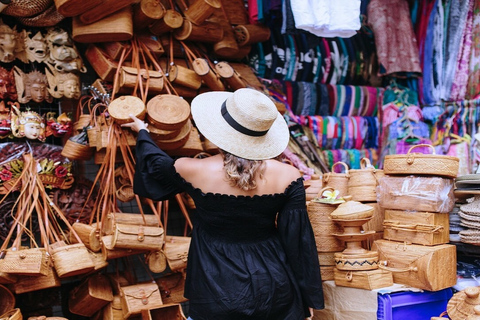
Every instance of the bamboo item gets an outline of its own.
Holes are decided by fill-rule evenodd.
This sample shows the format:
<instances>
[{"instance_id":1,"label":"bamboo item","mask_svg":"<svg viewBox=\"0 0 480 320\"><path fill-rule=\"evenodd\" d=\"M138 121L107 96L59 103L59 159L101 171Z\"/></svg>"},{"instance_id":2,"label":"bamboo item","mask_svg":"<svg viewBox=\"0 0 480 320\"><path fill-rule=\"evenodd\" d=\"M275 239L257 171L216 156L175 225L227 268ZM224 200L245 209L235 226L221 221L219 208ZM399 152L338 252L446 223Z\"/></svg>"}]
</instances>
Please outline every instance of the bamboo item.
<instances>
[{"instance_id":1,"label":"bamboo item","mask_svg":"<svg viewBox=\"0 0 480 320\"><path fill-rule=\"evenodd\" d=\"M329 252L342 251L345 247L344 243L336 238L333 234L339 233L343 232L342 228L331 220L330 215L337 207L337 204L332 204L317 202L312 200L307 203L307 211L314 234L318 252ZM318 194L319 198L325 190L333 190L330 188L323 188Z\"/></svg>"},{"instance_id":2,"label":"bamboo item","mask_svg":"<svg viewBox=\"0 0 480 320\"><path fill-rule=\"evenodd\" d=\"M213 44L213 49L215 53L219 56L228 58L234 56L238 53L239 49L232 26L228 19L222 11L223 10L218 10L214 12L213 17L209 20L219 23L222 27L224 36L223 36L222 40L218 42Z\"/></svg>"},{"instance_id":3,"label":"bamboo item","mask_svg":"<svg viewBox=\"0 0 480 320\"><path fill-rule=\"evenodd\" d=\"M123 314L120 295L113 294L113 300L103 308L103 320L123 320Z\"/></svg>"},{"instance_id":4,"label":"bamboo item","mask_svg":"<svg viewBox=\"0 0 480 320\"><path fill-rule=\"evenodd\" d=\"M65 17L72 17L80 15L85 12L101 4L103 0L92 0L88 1L76 0L55 0L55 5L58 12Z\"/></svg>"},{"instance_id":5,"label":"bamboo item","mask_svg":"<svg viewBox=\"0 0 480 320\"><path fill-rule=\"evenodd\" d=\"M166 12L166 10L162 3L158 0L142 0L134 6L133 15L133 22L135 30L141 30L146 28L157 20L162 19Z\"/></svg>"},{"instance_id":6,"label":"bamboo item","mask_svg":"<svg viewBox=\"0 0 480 320\"><path fill-rule=\"evenodd\" d=\"M217 72L228 84L231 89L234 90L247 87L246 83L229 63L225 61L219 61L215 66L215 68Z\"/></svg>"},{"instance_id":7,"label":"bamboo item","mask_svg":"<svg viewBox=\"0 0 480 320\"><path fill-rule=\"evenodd\" d=\"M449 213L433 213L429 212L393 210L388 209L385 210L384 233L384 239L424 245L432 245L445 244L449 242Z\"/></svg>"},{"instance_id":8,"label":"bamboo item","mask_svg":"<svg viewBox=\"0 0 480 320\"><path fill-rule=\"evenodd\" d=\"M386 155L384 161L384 173L388 175L408 175L412 174L423 175L433 175L452 178L457 178L459 166L459 158L450 156L438 155L435 153L435 149L432 145L424 144L419 144L411 147L405 155ZM429 147L433 154L414 153L413 150L418 147Z\"/></svg>"},{"instance_id":9,"label":"bamboo item","mask_svg":"<svg viewBox=\"0 0 480 320\"><path fill-rule=\"evenodd\" d=\"M245 25L235 25L234 30L235 37L239 46L246 46L257 43L267 41L270 37L271 31L270 33L270 28L262 25L247 24Z\"/></svg>"},{"instance_id":10,"label":"bamboo item","mask_svg":"<svg viewBox=\"0 0 480 320\"><path fill-rule=\"evenodd\" d=\"M322 177L323 187L330 187L334 189L339 191L339 196L342 197L348 194L348 186L350 174L349 173L349 169L347 164L343 162L337 162L332 165L331 172L324 173ZM344 166L344 173L338 173L334 171L337 166Z\"/></svg>"},{"instance_id":11,"label":"bamboo item","mask_svg":"<svg viewBox=\"0 0 480 320\"><path fill-rule=\"evenodd\" d=\"M153 140L169 140L174 138L179 135L182 128L175 130L165 130L157 128L148 119L148 115L147 117L147 121L146 121L149 125L148 129Z\"/></svg>"},{"instance_id":12,"label":"bamboo item","mask_svg":"<svg viewBox=\"0 0 480 320\"><path fill-rule=\"evenodd\" d=\"M430 212L449 213L454 207L455 203L454 188L454 179L431 176L416 176L412 175L406 176L399 176L389 175L380 179L378 190L378 201L381 206L387 209L425 211Z\"/></svg>"},{"instance_id":13,"label":"bamboo item","mask_svg":"<svg viewBox=\"0 0 480 320\"><path fill-rule=\"evenodd\" d=\"M202 82L201 81L201 77L193 70L173 63L169 65L168 72L168 80L173 83L188 88L198 90L201 86Z\"/></svg>"},{"instance_id":14,"label":"bamboo item","mask_svg":"<svg viewBox=\"0 0 480 320\"><path fill-rule=\"evenodd\" d=\"M361 203L357 201L350 200L340 204L332 213L331 211L330 217L334 220L356 219L360 219L371 218L374 212L374 208L368 205Z\"/></svg>"},{"instance_id":15,"label":"bamboo item","mask_svg":"<svg viewBox=\"0 0 480 320\"><path fill-rule=\"evenodd\" d=\"M321 276L322 281L333 281L334 279L334 274L335 266L320 266L320 270Z\"/></svg>"},{"instance_id":16,"label":"bamboo item","mask_svg":"<svg viewBox=\"0 0 480 320\"><path fill-rule=\"evenodd\" d=\"M222 9L225 13L229 22L233 25L245 25L249 23L249 17L247 9L243 0L221 0L222 4Z\"/></svg>"},{"instance_id":17,"label":"bamboo item","mask_svg":"<svg viewBox=\"0 0 480 320\"><path fill-rule=\"evenodd\" d=\"M203 82L212 90L219 91L224 91L225 87L220 78L220 77L211 67L208 60L204 58L195 58L192 63L192 66L195 72L201 77Z\"/></svg>"},{"instance_id":18,"label":"bamboo item","mask_svg":"<svg viewBox=\"0 0 480 320\"><path fill-rule=\"evenodd\" d=\"M100 236L100 230L97 225L97 223L89 224L81 223L76 221L72 226L72 227L78 235L86 247L90 250L94 252L99 252L101 249ZM76 237L71 233L69 239L71 243L77 243Z\"/></svg>"},{"instance_id":19,"label":"bamboo item","mask_svg":"<svg viewBox=\"0 0 480 320\"><path fill-rule=\"evenodd\" d=\"M195 24L200 25L208 18L214 13L215 9L221 9L221 2L218 0L193 0L191 5L186 9L185 8L184 13L185 17Z\"/></svg>"},{"instance_id":20,"label":"bamboo item","mask_svg":"<svg viewBox=\"0 0 480 320\"><path fill-rule=\"evenodd\" d=\"M102 237L102 256L105 261L108 261L117 259L134 255L143 254L146 250L137 250L125 248L114 248L112 243L113 239L113 235L107 235Z\"/></svg>"},{"instance_id":21,"label":"bamboo item","mask_svg":"<svg viewBox=\"0 0 480 320\"><path fill-rule=\"evenodd\" d=\"M122 96L115 99L109 104L108 109L109 114L118 124L122 124L132 122L130 115L133 115L142 120L145 118L146 113L146 109L145 105L141 99L135 96L127 95L129 96Z\"/></svg>"},{"instance_id":22,"label":"bamboo item","mask_svg":"<svg viewBox=\"0 0 480 320\"><path fill-rule=\"evenodd\" d=\"M90 160L93 154L93 151L90 145L81 143L73 140L71 136L65 143L65 144L61 153L61 155L69 159L74 160ZM85 135L86 137L86 133L85 131Z\"/></svg>"},{"instance_id":23,"label":"bamboo item","mask_svg":"<svg viewBox=\"0 0 480 320\"><path fill-rule=\"evenodd\" d=\"M145 259L148 266L150 270L151 271L155 273L160 273L166 270L167 264L167 260L165 255L163 251L159 250L155 251L152 251L147 254Z\"/></svg>"},{"instance_id":24,"label":"bamboo item","mask_svg":"<svg viewBox=\"0 0 480 320\"><path fill-rule=\"evenodd\" d=\"M453 286L457 282L456 269L456 246L448 244L443 244L432 246L425 246L413 244L408 244L385 240L376 240L372 246L372 250L378 251L380 262L379 268L391 271L393 274L393 279L395 283L403 284L429 291L438 291Z\"/></svg>"},{"instance_id":25,"label":"bamboo item","mask_svg":"<svg viewBox=\"0 0 480 320\"><path fill-rule=\"evenodd\" d=\"M178 272L186 269L187 262L188 258L188 253L190 245L191 239L190 237L174 236L165 236L165 245L163 250L166 257L167 261L169 267L172 272Z\"/></svg>"},{"instance_id":26,"label":"bamboo item","mask_svg":"<svg viewBox=\"0 0 480 320\"><path fill-rule=\"evenodd\" d=\"M353 200L362 202L377 201L376 187L378 186L380 180L384 175L383 170L379 170L372 166L368 158L362 158L360 162L361 169L351 169L349 172L350 175L348 183L348 193L352 198Z\"/></svg>"},{"instance_id":27,"label":"bamboo item","mask_svg":"<svg viewBox=\"0 0 480 320\"><path fill-rule=\"evenodd\" d=\"M27 249L14 250L10 249L6 250L5 257L0 262L0 272L18 275L34 276L47 275L48 273L48 265L49 257L47 256L45 248L29 248Z\"/></svg>"},{"instance_id":28,"label":"bamboo item","mask_svg":"<svg viewBox=\"0 0 480 320\"><path fill-rule=\"evenodd\" d=\"M15 308L5 313L0 316L0 319L5 320L22 320L23 318L21 311L19 308Z\"/></svg>"},{"instance_id":29,"label":"bamboo item","mask_svg":"<svg viewBox=\"0 0 480 320\"><path fill-rule=\"evenodd\" d=\"M184 296L185 277L185 273L172 273L155 279L159 287L163 303L166 304L182 303L188 301Z\"/></svg>"},{"instance_id":30,"label":"bamboo item","mask_svg":"<svg viewBox=\"0 0 480 320\"><path fill-rule=\"evenodd\" d=\"M383 225L385 218L385 209L382 207L376 202L366 202L363 204L373 207L374 209L372 218L368 221L362 226L363 231L375 231L376 233L381 232L383 233L384 229Z\"/></svg>"},{"instance_id":31,"label":"bamboo item","mask_svg":"<svg viewBox=\"0 0 480 320\"><path fill-rule=\"evenodd\" d=\"M148 91L152 94L158 94L164 91L164 76L162 72L140 68L135 68L124 66L123 65L120 69L118 88L118 92L127 92L131 93L138 85L139 78L141 78L144 91L147 90L148 85Z\"/></svg>"},{"instance_id":32,"label":"bamboo item","mask_svg":"<svg viewBox=\"0 0 480 320\"><path fill-rule=\"evenodd\" d=\"M334 268L334 275L335 285L340 286L371 290L392 286L394 283L392 273L388 271L380 269L364 271L342 271Z\"/></svg>"},{"instance_id":33,"label":"bamboo item","mask_svg":"<svg viewBox=\"0 0 480 320\"><path fill-rule=\"evenodd\" d=\"M186 318L183 312L182 308L180 304L170 304L166 305L165 303L165 305L159 308L154 309L150 309L149 312L152 320L168 320L172 319L179 320L186 320Z\"/></svg>"},{"instance_id":34,"label":"bamboo item","mask_svg":"<svg viewBox=\"0 0 480 320\"><path fill-rule=\"evenodd\" d=\"M135 0L103 0L102 3L87 11L79 16L80 21L85 24L91 24L101 20L108 16L115 15L119 11L123 9L131 10L131 4L135 2Z\"/></svg>"},{"instance_id":35,"label":"bamboo item","mask_svg":"<svg viewBox=\"0 0 480 320\"><path fill-rule=\"evenodd\" d=\"M91 276L86 279L78 286L71 291L69 295L68 306L69 304L69 311L75 314L87 317L91 317L102 308L113 301L113 294L111 285L109 279L105 276L99 273Z\"/></svg>"},{"instance_id":36,"label":"bamboo item","mask_svg":"<svg viewBox=\"0 0 480 320\"><path fill-rule=\"evenodd\" d=\"M12 290L17 294L27 293L54 287L60 287L61 283L60 279L56 273L55 269L53 267L49 267L46 275L34 276L20 276L16 282L11 285Z\"/></svg>"},{"instance_id":37,"label":"bamboo item","mask_svg":"<svg viewBox=\"0 0 480 320\"><path fill-rule=\"evenodd\" d=\"M130 40L133 36L133 24L131 8L126 6L125 8L114 13L102 19L90 24L86 24L80 20L79 16L74 17L72 21L72 37L76 42L85 43L89 43L119 41L123 41Z\"/></svg>"},{"instance_id":38,"label":"bamboo item","mask_svg":"<svg viewBox=\"0 0 480 320\"><path fill-rule=\"evenodd\" d=\"M142 310L149 310L161 307L163 304L160 293L158 285L154 282L149 282L147 283L140 283L133 285L128 286L120 287L120 293L122 305L123 314L125 319L133 315L140 314L142 313Z\"/></svg>"},{"instance_id":39,"label":"bamboo item","mask_svg":"<svg viewBox=\"0 0 480 320\"><path fill-rule=\"evenodd\" d=\"M13 309L14 309L16 300L15 297L10 290L6 287L2 285L0 285L0 314L3 314Z\"/></svg>"},{"instance_id":40,"label":"bamboo item","mask_svg":"<svg viewBox=\"0 0 480 320\"><path fill-rule=\"evenodd\" d=\"M64 245L61 245L52 250L52 259L54 263L55 269L57 273L60 278L64 278L87 273L94 270L95 266L88 251L86 247L83 243L68 244L68 245L64 243Z\"/></svg>"},{"instance_id":41,"label":"bamboo item","mask_svg":"<svg viewBox=\"0 0 480 320\"><path fill-rule=\"evenodd\" d=\"M457 320L470 319L470 316L477 314L477 311L480 304L480 288L476 286L471 286L473 287L468 287L463 290L456 292L450 299L447 304L446 310L448 315L449 319L453 320Z\"/></svg>"},{"instance_id":42,"label":"bamboo item","mask_svg":"<svg viewBox=\"0 0 480 320\"><path fill-rule=\"evenodd\" d=\"M132 51L130 51L131 45L129 41L111 41L107 42L104 42L100 44L102 51L107 54L110 58L116 61L120 61L123 52L125 48L126 49L128 53L124 57L124 61L131 61L132 59Z\"/></svg>"},{"instance_id":43,"label":"bamboo item","mask_svg":"<svg viewBox=\"0 0 480 320\"><path fill-rule=\"evenodd\" d=\"M152 23L149 27L150 32L155 35L161 35L172 31L181 27L184 20L181 14L174 10L168 9L165 13L162 19L160 19Z\"/></svg>"},{"instance_id":44,"label":"bamboo item","mask_svg":"<svg viewBox=\"0 0 480 320\"><path fill-rule=\"evenodd\" d=\"M161 94L163 95L158 95L149 100L146 107L147 109L147 118L150 124L151 123L157 128L165 130L177 130L182 128L187 122L190 116L190 106L187 101L178 96L169 94Z\"/></svg>"},{"instance_id":45,"label":"bamboo item","mask_svg":"<svg viewBox=\"0 0 480 320\"><path fill-rule=\"evenodd\" d=\"M113 213L108 213L103 223L102 227L104 234L109 235L114 233L116 224L120 223L121 224L141 225L157 227L159 226L159 219L156 215L152 214L144 214L130 213L117 212Z\"/></svg>"},{"instance_id":46,"label":"bamboo item","mask_svg":"<svg viewBox=\"0 0 480 320\"><path fill-rule=\"evenodd\" d=\"M112 59L101 49L97 45L90 44L87 48L85 52L85 56L96 73L102 80L109 81L113 81L116 71L118 67L118 63Z\"/></svg>"},{"instance_id":47,"label":"bamboo item","mask_svg":"<svg viewBox=\"0 0 480 320\"><path fill-rule=\"evenodd\" d=\"M121 224L117 223L113 235L112 244L113 248L120 248L138 250L161 250L163 246L164 236L164 229L161 227L155 227L140 225Z\"/></svg>"},{"instance_id":48,"label":"bamboo item","mask_svg":"<svg viewBox=\"0 0 480 320\"><path fill-rule=\"evenodd\" d=\"M248 65L244 63L234 62L229 62L229 63L232 67L239 75L242 80L246 82L247 86L263 91L264 87L255 73L253 68ZM240 59L244 58L248 53L247 51Z\"/></svg>"},{"instance_id":49,"label":"bamboo item","mask_svg":"<svg viewBox=\"0 0 480 320\"><path fill-rule=\"evenodd\" d=\"M220 24L212 21L206 21L198 26L185 18L181 27L174 30L173 34L176 39L182 41L186 40L194 42L216 43L222 40L224 31Z\"/></svg>"},{"instance_id":50,"label":"bamboo item","mask_svg":"<svg viewBox=\"0 0 480 320\"><path fill-rule=\"evenodd\" d=\"M192 124L190 120L189 119L181 129L178 135L173 138L166 140L162 139L158 139L154 140L157 145L163 150L167 151L168 150L173 150L178 149L184 146L187 142L189 138L192 131Z\"/></svg>"}]
</instances>

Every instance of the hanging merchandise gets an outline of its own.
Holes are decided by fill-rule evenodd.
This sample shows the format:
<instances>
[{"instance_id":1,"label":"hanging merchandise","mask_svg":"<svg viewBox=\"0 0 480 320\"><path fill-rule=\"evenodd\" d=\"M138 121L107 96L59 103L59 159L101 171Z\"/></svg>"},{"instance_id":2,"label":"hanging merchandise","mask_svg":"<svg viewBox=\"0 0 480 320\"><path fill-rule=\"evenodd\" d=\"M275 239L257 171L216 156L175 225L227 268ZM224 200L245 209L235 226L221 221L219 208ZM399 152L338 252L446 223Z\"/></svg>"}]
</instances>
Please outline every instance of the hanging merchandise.
<instances>
[{"instance_id":1,"label":"hanging merchandise","mask_svg":"<svg viewBox=\"0 0 480 320\"><path fill-rule=\"evenodd\" d=\"M305 30L320 37L342 37L347 38L356 34L356 31L360 29L360 0L345 0L334 2L321 0L311 1L291 0L291 8L294 18L296 28Z\"/></svg>"}]
</instances>

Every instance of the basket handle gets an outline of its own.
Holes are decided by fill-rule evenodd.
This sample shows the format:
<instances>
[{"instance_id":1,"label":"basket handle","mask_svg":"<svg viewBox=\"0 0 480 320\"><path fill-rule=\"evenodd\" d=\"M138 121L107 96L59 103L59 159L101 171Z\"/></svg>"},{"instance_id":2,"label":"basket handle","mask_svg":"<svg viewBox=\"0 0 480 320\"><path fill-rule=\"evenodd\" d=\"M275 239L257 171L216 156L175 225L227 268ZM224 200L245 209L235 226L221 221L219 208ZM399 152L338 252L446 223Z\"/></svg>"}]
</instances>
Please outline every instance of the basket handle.
<instances>
[{"instance_id":1,"label":"basket handle","mask_svg":"<svg viewBox=\"0 0 480 320\"><path fill-rule=\"evenodd\" d=\"M375 172L375 168L371 163L369 158L363 157L360 162L360 165L361 169L372 168L373 168Z\"/></svg>"},{"instance_id":2,"label":"basket handle","mask_svg":"<svg viewBox=\"0 0 480 320\"><path fill-rule=\"evenodd\" d=\"M348 165L344 162L341 161L334 163L331 168L331 171L334 172L334 168L338 165L340 165L344 166L345 171L345 175L346 173L348 176L349 170Z\"/></svg>"},{"instance_id":3,"label":"basket handle","mask_svg":"<svg viewBox=\"0 0 480 320\"><path fill-rule=\"evenodd\" d=\"M388 267L387 265L387 261L379 261L378 266L381 269L393 272L409 272L413 271L414 272L418 272L418 268L413 266L410 266L402 268Z\"/></svg>"},{"instance_id":4,"label":"basket handle","mask_svg":"<svg viewBox=\"0 0 480 320\"><path fill-rule=\"evenodd\" d=\"M436 233L441 232L444 228L444 227L440 225L420 224L402 224L398 222L390 220L385 220L383 224L384 228L389 229L401 231L414 231L426 233Z\"/></svg>"},{"instance_id":5,"label":"basket handle","mask_svg":"<svg viewBox=\"0 0 480 320\"><path fill-rule=\"evenodd\" d=\"M318 192L317 197L317 198L321 198L324 191L331 190L329 191L333 191L336 190L332 187L330 187L328 186L323 188Z\"/></svg>"},{"instance_id":6,"label":"basket handle","mask_svg":"<svg viewBox=\"0 0 480 320\"><path fill-rule=\"evenodd\" d=\"M432 154L436 154L435 149L432 145L428 144L417 144L419 145L415 145L411 147L410 147L407 153L407 154L411 154L410 153L414 148L421 147L428 147L432 150Z\"/></svg>"}]
</instances>

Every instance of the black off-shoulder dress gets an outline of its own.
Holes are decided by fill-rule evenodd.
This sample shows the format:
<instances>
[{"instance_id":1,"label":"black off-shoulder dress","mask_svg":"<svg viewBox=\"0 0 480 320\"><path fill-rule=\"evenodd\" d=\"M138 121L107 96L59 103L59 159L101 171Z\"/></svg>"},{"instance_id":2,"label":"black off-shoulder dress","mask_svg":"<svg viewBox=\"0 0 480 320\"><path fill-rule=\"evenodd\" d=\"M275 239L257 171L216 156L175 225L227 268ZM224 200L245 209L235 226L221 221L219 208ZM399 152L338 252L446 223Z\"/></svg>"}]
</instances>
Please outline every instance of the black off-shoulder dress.
<instances>
[{"instance_id":1,"label":"black off-shoulder dress","mask_svg":"<svg viewBox=\"0 0 480 320\"><path fill-rule=\"evenodd\" d=\"M238 196L203 192L186 181L176 172L173 159L157 147L145 129L138 133L136 149L137 162L134 183L134 191L141 196L157 200L167 199L177 193L185 191L195 200L196 208L193 218L194 225L186 275L185 297L189 299L189 316L195 320L246 320L250 319L267 320L303 320L308 314L308 307L319 309L323 308L323 295L319 264L313 232L306 212L304 184L301 178L292 182L283 193L253 196Z\"/></svg>"}]
</instances>

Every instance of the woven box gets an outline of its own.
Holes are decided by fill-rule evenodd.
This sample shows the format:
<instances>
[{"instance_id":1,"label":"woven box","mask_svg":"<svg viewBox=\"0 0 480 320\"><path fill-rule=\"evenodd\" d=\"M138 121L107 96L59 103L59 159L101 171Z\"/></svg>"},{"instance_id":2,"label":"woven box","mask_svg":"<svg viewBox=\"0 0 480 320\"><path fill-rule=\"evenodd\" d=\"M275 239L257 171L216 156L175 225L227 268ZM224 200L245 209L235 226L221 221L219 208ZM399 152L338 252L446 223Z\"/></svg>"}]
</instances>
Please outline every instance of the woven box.
<instances>
[{"instance_id":1,"label":"woven box","mask_svg":"<svg viewBox=\"0 0 480 320\"><path fill-rule=\"evenodd\" d=\"M449 213L453 208L455 203L454 188L454 179L438 177L431 177L408 175L410 176L386 176L381 179L377 188L377 202L384 208L389 209L408 210L434 212Z\"/></svg>"},{"instance_id":2,"label":"woven box","mask_svg":"<svg viewBox=\"0 0 480 320\"><path fill-rule=\"evenodd\" d=\"M384 239L424 245L431 245L444 244L449 242L449 213L439 213L395 210L385 209L384 234Z\"/></svg>"},{"instance_id":3,"label":"woven box","mask_svg":"<svg viewBox=\"0 0 480 320\"><path fill-rule=\"evenodd\" d=\"M380 269L373 270L357 271L344 271L334 268L334 278L336 286L340 286L371 290L386 287L393 286L392 272Z\"/></svg>"}]
</instances>

